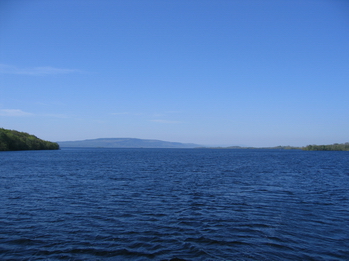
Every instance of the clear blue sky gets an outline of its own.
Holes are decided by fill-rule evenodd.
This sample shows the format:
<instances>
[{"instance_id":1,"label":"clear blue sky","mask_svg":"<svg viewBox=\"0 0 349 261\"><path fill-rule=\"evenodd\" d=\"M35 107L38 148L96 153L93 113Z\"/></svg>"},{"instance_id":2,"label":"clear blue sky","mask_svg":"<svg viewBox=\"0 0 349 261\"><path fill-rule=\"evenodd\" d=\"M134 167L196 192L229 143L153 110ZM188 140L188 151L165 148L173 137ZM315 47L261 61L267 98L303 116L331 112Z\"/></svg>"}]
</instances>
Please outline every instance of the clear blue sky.
<instances>
[{"instance_id":1,"label":"clear blue sky","mask_svg":"<svg viewBox=\"0 0 349 261\"><path fill-rule=\"evenodd\" d=\"M124 1L94 0L45 0L19 1L0 1L0 127L28 132L44 139L56 141L125 137L196 143L206 145L229 145L260 146L323 144L349 142L349 1L343 0L131 0Z\"/></svg>"}]
</instances>

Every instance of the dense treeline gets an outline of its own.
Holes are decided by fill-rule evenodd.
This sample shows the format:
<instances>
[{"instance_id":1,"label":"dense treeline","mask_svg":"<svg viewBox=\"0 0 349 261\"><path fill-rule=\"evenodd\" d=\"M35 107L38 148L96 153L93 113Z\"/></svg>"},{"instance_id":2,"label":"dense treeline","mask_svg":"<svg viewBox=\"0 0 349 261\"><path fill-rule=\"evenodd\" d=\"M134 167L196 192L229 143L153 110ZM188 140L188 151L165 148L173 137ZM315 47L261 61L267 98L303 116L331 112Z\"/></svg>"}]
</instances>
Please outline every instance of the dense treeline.
<instances>
[{"instance_id":1,"label":"dense treeline","mask_svg":"<svg viewBox=\"0 0 349 261\"><path fill-rule=\"evenodd\" d=\"M305 147L301 148L304 150L313 151L349 151L349 142L341 144L336 143L331 145L309 145Z\"/></svg>"},{"instance_id":2,"label":"dense treeline","mask_svg":"<svg viewBox=\"0 0 349 261\"><path fill-rule=\"evenodd\" d=\"M59 149L59 145L56 143L42 140L33 135L27 134L29 133L19 132L14 130L10 130L2 128L0 128L0 151L4 151L27 150L55 150Z\"/></svg>"}]
</instances>

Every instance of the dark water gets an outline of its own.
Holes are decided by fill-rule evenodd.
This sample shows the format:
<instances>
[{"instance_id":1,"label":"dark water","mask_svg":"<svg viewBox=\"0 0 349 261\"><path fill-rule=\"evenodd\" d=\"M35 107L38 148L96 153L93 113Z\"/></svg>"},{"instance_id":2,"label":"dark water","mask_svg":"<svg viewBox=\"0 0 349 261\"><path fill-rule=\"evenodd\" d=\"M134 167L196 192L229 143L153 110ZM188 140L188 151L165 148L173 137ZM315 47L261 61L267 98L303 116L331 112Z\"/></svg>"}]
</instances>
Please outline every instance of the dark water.
<instances>
[{"instance_id":1,"label":"dark water","mask_svg":"<svg viewBox=\"0 0 349 261\"><path fill-rule=\"evenodd\" d=\"M349 152L318 152L263 150L146 149L64 149L59 151L0 152L0 260L7 260L165 260L177 258L188 260L349 260Z\"/></svg>"}]
</instances>

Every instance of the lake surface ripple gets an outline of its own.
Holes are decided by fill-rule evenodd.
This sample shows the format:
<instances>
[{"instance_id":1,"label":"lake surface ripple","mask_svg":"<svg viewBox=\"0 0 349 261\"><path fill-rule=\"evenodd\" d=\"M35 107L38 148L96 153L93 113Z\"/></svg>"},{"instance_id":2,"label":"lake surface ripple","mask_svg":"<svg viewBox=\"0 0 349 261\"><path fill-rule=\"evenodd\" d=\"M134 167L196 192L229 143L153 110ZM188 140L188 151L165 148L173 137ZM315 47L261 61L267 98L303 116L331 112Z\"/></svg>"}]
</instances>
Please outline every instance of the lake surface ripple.
<instances>
[{"instance_id":1,"label":"lake surface ripple","mask_svg":"<svg viewBox=\"0 0 349 261\"><path fill-rule=\"evenodd\" d=\"M64 149L57 151L0 152L0 260L169 260L173 259L194 260L349 260L349 152L322 152L275 150L221 150L199 149Z\"/></svg>"}]
</instances>

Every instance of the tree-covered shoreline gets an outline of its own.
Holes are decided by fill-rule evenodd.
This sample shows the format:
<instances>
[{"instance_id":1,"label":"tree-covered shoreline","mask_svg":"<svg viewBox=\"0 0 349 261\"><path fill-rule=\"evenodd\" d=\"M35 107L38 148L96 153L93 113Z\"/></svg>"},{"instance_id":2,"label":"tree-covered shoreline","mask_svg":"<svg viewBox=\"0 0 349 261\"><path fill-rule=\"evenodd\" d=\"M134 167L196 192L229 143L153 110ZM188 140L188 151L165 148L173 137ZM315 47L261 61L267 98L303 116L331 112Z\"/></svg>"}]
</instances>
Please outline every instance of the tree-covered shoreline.
<instances>
[{"instance_id":1,"label":"tree-covered shoreline","mask_svg":"<svg viewBox=\"0 0 349 261\"><path fill-rule=\"evenodd\" d=\"M38 138L35 136L24 132L20 132L15 130L11 130L0 128L0 151L7 151L30 150L55 150L59 149L59 145L57 143L43 140Z\"/></svg>"},{"instance_id":2,"label":"tree-covered shoreline","mask_svg":"<svg viewBox=\"0 0 349 261\"><path fill-rule=\"evenodd\" d=\"M347 143L343 143L339 144L337 143L329 145L309 145L302 147L285 146L267 147L242 147L238 146L222 147L210 147L210 149L265 149L270 149L289 150L293 150L314 151L349 151L349 142L345 142Z\"/></svg>"},{"instance_id":3,"label":"tree-covered shoreline","mask_svg":"<svg viewBox=\"0 0 349 261\"><path fill-rule=\"evenodd\" d=\"M340 144L336 143L329 145L309 145L305 147L302 148L302 150L313 151L349 151L349 142L348 142Z\"/></svg>"}]
</instances>

